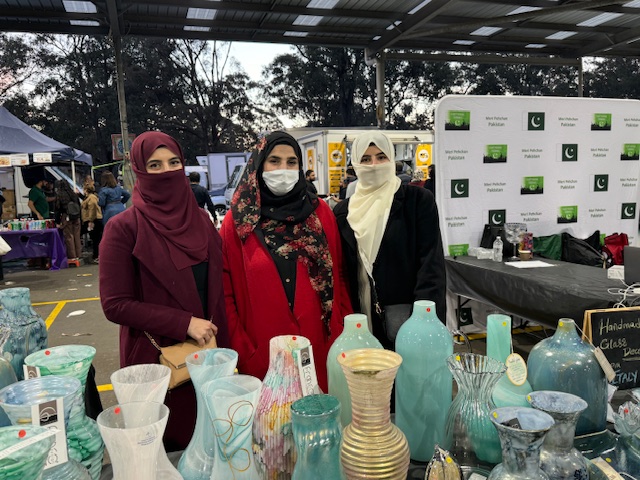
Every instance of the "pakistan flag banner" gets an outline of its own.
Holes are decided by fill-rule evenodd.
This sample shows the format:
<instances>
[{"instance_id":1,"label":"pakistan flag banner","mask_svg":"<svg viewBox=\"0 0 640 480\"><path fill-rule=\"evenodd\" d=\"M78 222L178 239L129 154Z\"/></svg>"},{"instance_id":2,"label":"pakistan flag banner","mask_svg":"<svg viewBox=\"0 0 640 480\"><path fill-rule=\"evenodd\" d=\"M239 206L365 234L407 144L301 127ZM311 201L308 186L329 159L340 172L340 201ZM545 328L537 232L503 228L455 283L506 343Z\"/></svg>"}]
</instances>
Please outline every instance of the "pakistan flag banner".
<instances>
[{"instance_id":1,"label":"pakistan flag banner","mask_svg":"<svg viewBox=\"0 0 640 480\"><path fill-rule=\"evenodd\" d=\"M506 222L525 223L535 237L567 232L579 238L586 238L596 230L608 234L624 232L632 245L640 245L638 234L638 204L640 200L640 101L580 98L467 96L450 95L440 99L435 112L435 158L438 165L437 184L437 200L446 255L464 255L468 248L479 245L485 224L500 225Z\"/></svg>"}]
</instances>

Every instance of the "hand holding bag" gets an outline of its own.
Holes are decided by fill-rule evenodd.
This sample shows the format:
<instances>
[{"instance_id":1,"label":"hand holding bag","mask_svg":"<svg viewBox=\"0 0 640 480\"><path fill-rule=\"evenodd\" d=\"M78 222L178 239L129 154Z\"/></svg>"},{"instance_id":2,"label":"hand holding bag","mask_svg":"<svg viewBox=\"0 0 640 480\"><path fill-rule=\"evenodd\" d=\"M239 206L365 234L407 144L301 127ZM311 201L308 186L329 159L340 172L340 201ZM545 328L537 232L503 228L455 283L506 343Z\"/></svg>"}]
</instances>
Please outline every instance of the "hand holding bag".
<instances>
[{"instance_id":1,"label":"hand holding bag","mask_svg":"<svg viewBox=\"0 0 640 480\"><path fill-rule=\"evenodd\" d=\"M186 357L198 351L215 348L217 347L215 336L210 339L208 343L203 346L199 345L196 340L190 338L186 341L165 347L160 347L150 334L145 331L145 334L156 349L160 351L159 359L159 363L168 367L171 371L171 375L169 385L169 390L173 389L185 383L190 380L190 375L186 363Z\"/></svg>"}]
</instances>

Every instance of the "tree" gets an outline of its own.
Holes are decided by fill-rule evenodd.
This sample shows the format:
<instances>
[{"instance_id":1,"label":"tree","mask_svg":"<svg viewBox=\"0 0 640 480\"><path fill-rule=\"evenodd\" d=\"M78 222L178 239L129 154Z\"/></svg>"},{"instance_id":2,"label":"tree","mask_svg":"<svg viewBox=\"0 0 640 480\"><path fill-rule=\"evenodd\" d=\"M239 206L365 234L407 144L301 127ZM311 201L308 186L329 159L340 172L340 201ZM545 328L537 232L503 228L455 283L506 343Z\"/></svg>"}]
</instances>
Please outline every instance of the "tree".
<instances>
[{"instance_id":1,"label":"tree","mask_svg":"<svg viewBox=\"0 0 640 480\"><path fill-rule=\"evenodd\" d=\"M584 75L584 95L590 97L607 98L640 99L640 85L637 80L640 69L640 60L636 58L601 58L594 60L587 68Z\"/></svg>"},{"instance_id":2,"label":"tree","mask_svg":"<svg viewBox=\"0 0 640 480\"><path fill-rule=\"evenodd\" d=\"M37 70L34 60L34 54L33 50L28 42L27 37L11 35L0 33L0 102L4 101L10 98L12 94L18 94L18 90L29 80L36 74Z\"/></svg>"}]
</instances>

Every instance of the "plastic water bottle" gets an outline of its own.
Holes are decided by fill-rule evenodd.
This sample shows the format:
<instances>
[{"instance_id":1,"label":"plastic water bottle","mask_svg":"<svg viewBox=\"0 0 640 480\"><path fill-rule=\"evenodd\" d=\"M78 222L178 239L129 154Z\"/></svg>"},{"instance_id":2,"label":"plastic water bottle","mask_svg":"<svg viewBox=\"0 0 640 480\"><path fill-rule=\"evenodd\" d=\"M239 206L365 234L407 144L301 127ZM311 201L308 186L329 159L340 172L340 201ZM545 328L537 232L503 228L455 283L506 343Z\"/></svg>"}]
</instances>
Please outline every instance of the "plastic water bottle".
<instances>
[{"instance_id":1,"label":"plastic water bottle","mask_svg":"<svg viewBox=\"0 0 640 480\"><path fill-rule=\"evenodd\" d=\"M503 257L503 243L500 236L497 236L493 244L493 261L497 262L501 262Z\"/></svg>"}]
</instances>

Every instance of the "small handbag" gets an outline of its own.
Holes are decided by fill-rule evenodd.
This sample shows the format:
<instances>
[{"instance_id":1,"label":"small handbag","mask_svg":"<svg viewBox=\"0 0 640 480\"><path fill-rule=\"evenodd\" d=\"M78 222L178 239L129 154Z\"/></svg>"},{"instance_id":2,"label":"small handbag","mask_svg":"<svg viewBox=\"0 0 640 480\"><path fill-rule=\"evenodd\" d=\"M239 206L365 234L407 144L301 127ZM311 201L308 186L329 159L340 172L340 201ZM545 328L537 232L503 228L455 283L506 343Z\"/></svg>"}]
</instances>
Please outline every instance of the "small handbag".
<instances>
[{"instance_id":1,"label":"small handbag","mask_svg":"<svg viewBox=\"0 0 640 480\"><path fill-rule=\"evenodd\" d=\"M168 367L171 371L171 375L169 385L169 390L173 389L189 381L190 375L186 363L186 357L198 351L215 348L217 347L215 336L210 339L208 343L203 346L199 345L196 340L190 338L184 342L165 347L160 347L150 334L145 331L145 335L147 336L154 347L160 352L159 359L159 363Z\"/></svg>"},{"instance_id":2,"label":"small handbag","mask_svg":"<svg viewBox=\"0 0 640 480\"><path fill-rule=\"evenodd\" d=\"M385 333L387 337L391 342L395 342L396 337L399 330L403 323L411 316L412 312L413 304L395 304L382 306L379 301L376 289L375 282L371 276L370 278L372 286L373 307L380 318L381 318Z\"/></svg>"}]
</instances>

